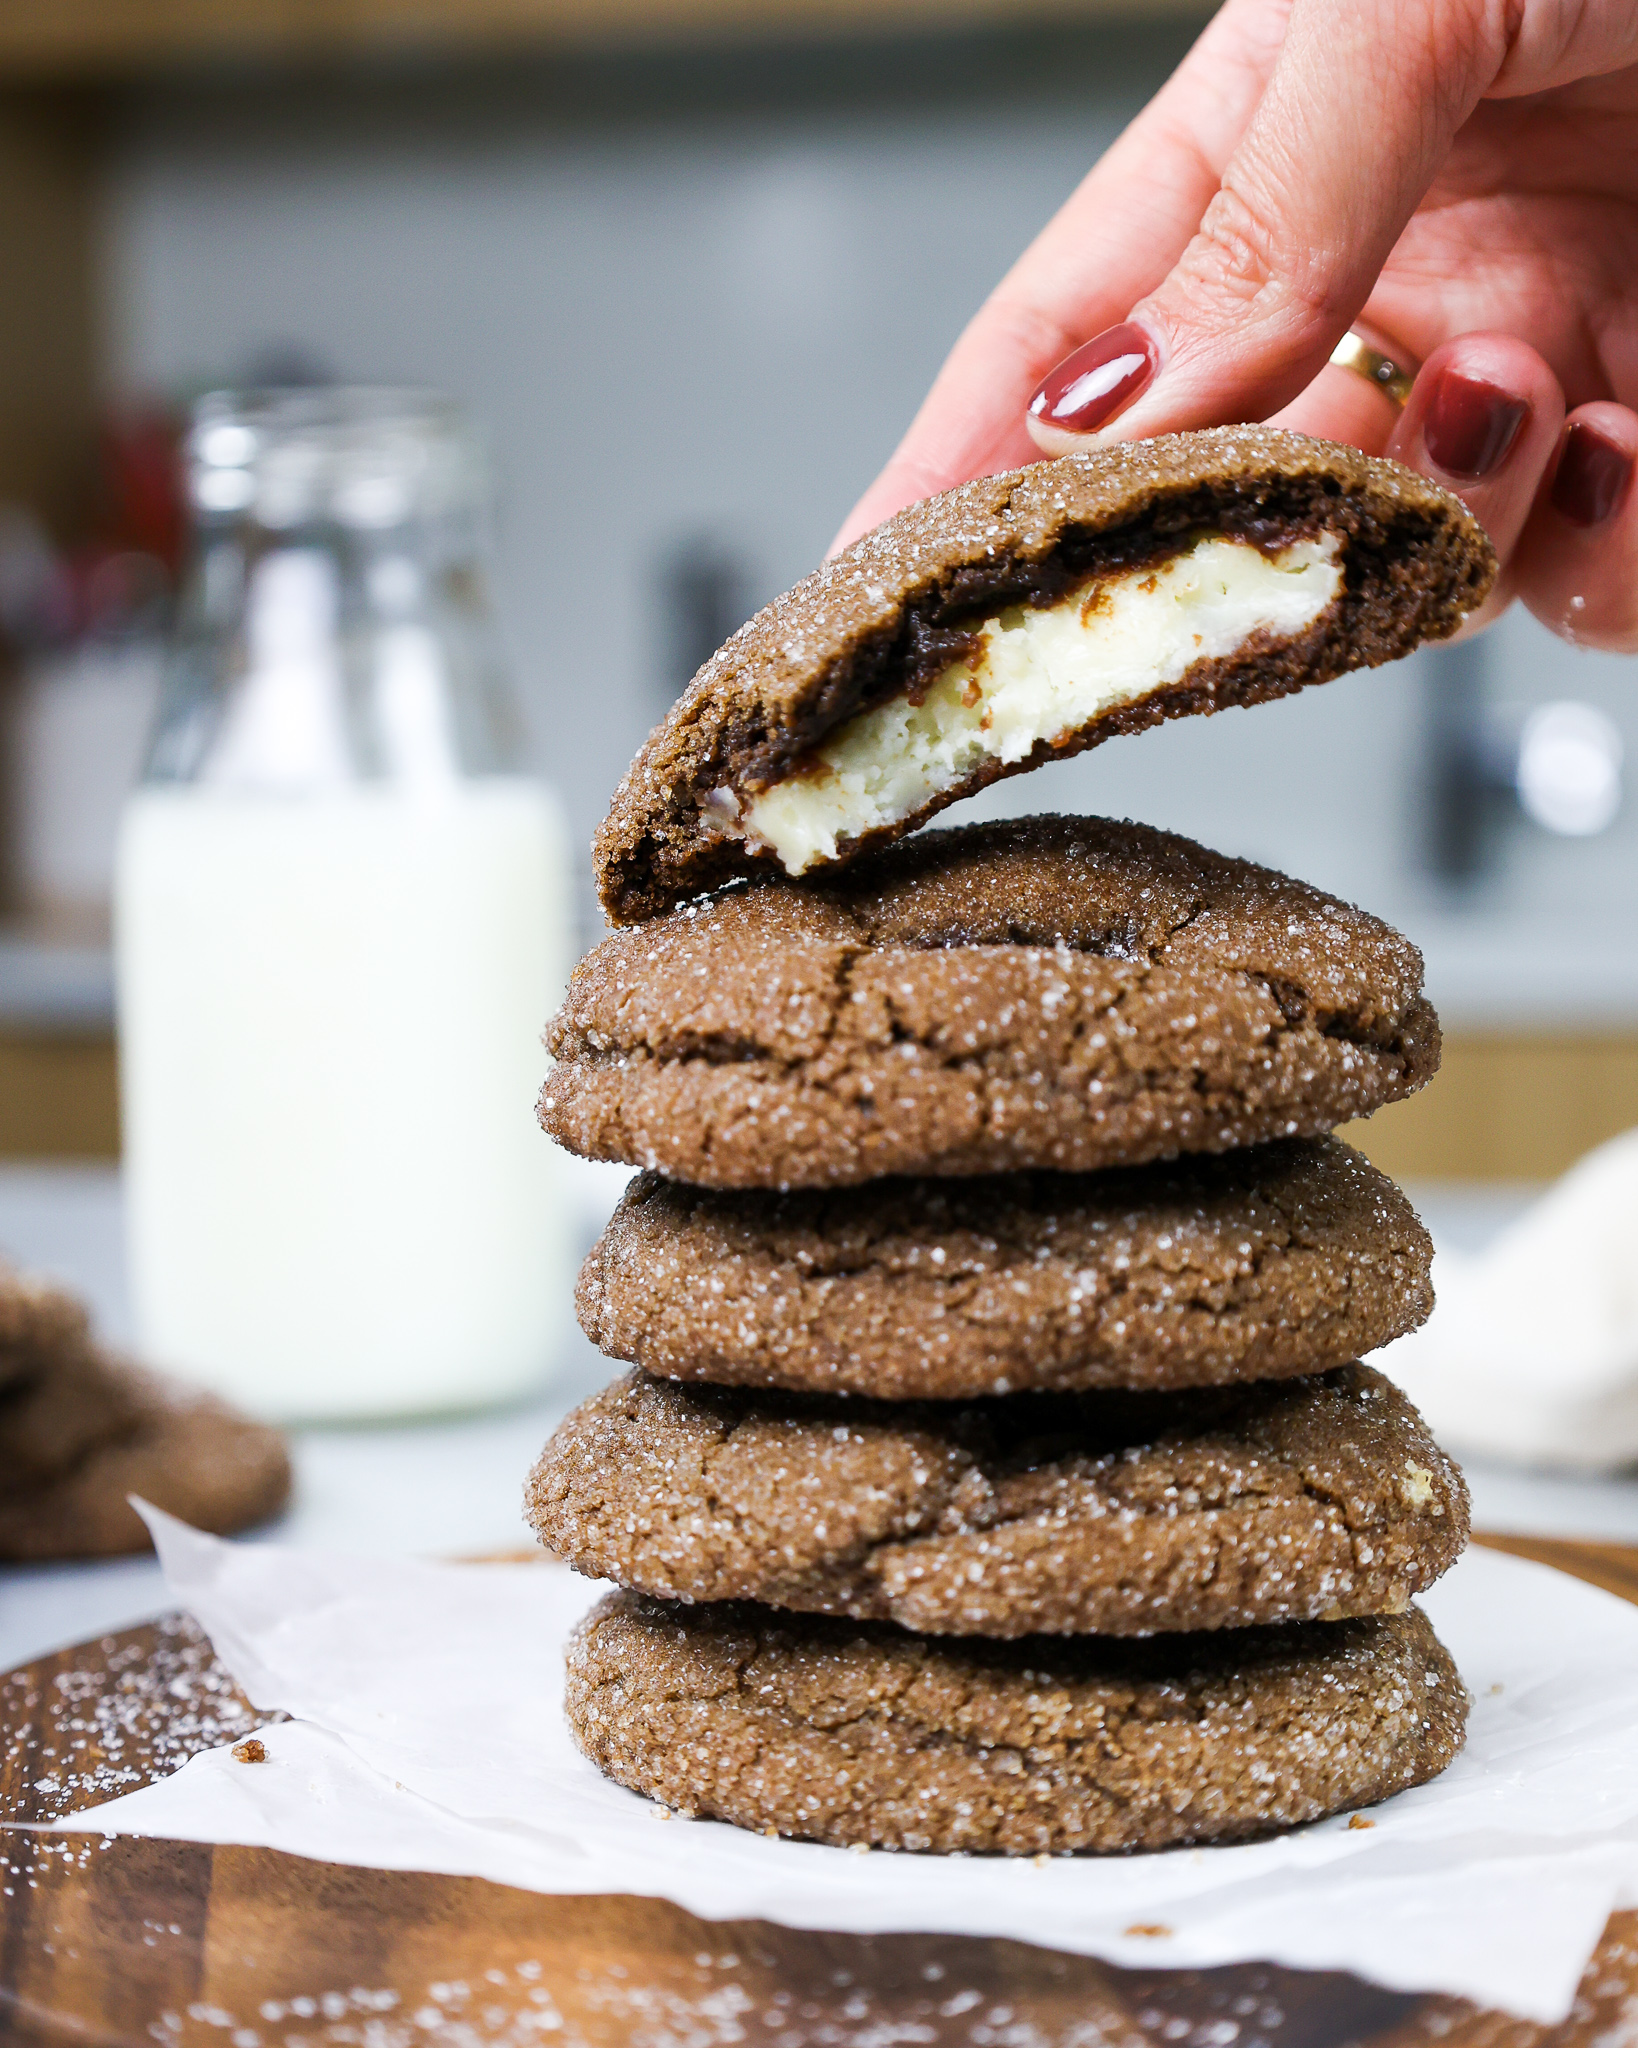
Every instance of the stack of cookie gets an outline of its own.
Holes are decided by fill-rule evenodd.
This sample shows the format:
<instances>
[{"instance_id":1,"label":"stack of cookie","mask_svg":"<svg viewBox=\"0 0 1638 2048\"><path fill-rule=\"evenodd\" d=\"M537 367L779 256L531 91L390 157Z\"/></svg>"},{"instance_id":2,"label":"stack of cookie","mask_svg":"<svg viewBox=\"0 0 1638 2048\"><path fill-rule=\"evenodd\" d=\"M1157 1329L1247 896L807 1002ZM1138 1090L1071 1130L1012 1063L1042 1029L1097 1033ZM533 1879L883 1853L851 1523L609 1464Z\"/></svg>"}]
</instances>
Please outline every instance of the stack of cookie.
<instances>
[{"instance_id":1,"label":"stack of cookie","mask_svg":"<svg viewBox=\"0 0 1638 2048\"><path fill-rule=\"evenodd\" d=\"M628 776L599 847L615 933L582 962L554 1031L541 1120L571 1150L643 1166L581 1277L580 1316L596 1343L637 1368L566 1420L531 1475L528 1511L543 1540L583 1571L618 1582L571 1645L567 1710L580 1743L607 1774L682 1810L832 1843L1034 1854L1234 1839L1372 1801L1437 1773L1461 1745L1466 1695L1413 1599L1466 1541L1466 1490L1402 1396L1358 1359L1426 1317L1430 1244L1400 1193L1328 1132L1425 1082L1439 1043L1414 948L1378 921L1301 884L1144 827L1055 817L899 838L955 795L1035 758L1013 729L1043 692L1052 752L1167 714L1289 690L1449 630L1488 584L1489 551L1458 505L1399 471L1289 437L1241 432L1119 450L985 482L905 515L745 628L696 682Z\"/></svg>"}]
</instances>

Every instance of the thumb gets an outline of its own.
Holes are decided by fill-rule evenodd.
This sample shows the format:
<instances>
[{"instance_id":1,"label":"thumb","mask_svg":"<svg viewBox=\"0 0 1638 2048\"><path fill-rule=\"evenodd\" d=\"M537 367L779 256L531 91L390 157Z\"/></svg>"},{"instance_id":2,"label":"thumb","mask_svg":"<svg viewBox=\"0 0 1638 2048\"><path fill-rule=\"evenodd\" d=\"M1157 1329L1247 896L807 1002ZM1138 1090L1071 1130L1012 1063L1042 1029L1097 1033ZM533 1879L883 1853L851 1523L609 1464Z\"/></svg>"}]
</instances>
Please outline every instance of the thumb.
<instances>
[{"instance_id":1,"label":"thumb","mask_svg":"<svg viewBox=\"0 0 1638 2048\"><path fill-rule=\"evenodd\" d=\"M1266 419L1310 383L1366 299L1401 232L1443 163L1455 135L1499 72L1509 49L1505 14L1496 0L1296 0L1273 75L1192 240L1160 286L1134 308L1126 324L1084 345L1047 376L1028 409L1031 437L1048 453L1210 424Z\"/></svg>"}]
</instances>

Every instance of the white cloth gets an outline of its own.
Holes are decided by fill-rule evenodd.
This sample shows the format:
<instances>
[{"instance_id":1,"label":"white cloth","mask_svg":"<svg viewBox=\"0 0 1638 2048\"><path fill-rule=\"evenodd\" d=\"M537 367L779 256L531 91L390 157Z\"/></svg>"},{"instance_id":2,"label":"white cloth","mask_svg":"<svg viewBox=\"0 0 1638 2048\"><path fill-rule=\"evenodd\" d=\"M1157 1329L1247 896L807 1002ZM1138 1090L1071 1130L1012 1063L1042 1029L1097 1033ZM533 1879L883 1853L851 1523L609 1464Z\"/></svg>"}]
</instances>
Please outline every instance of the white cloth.
<instances>
[{"instance_id":1,"label":"white cloth","mask_svg":"<svg viewBox=\"0 0 1638 2048\"><path fill-rule=\"evenodd\" d=\"M697 1914L851 1932L922 1931L1012 1937L1143 1966L1205 1966L1256 1959L1351 1972L1400 1989L1444 1989L1548 2023L1561 2019L1609 1912L1638 1888L1638 1609L1548 1569L1482 1551L1466 1557L1424 1602L1475 1696L1468 1747L1444 1776L1375 1808L1368 1830L1337 1817L1258 1844L1127 1857L1012 1861L853 1852L765 1838L713 1822L666 1821L660 1808L603 1780L572 1746L561 1716L563 1638L600 1589L553 1565L481 1566L354 1558L219 1542L149 1510L173 1593L197 1618L253 1701L298 1717L264 1732L269 1762L245 1766L224 1749L197 1756L169 1779L58 1824L71 1830L267 1845L311 1857L377 1867L474 1874L541 1891L665 1896Z\"/></svg>"},{"instance_id":2,"label":"white cloth","mask_svg":"<svg viewBox=\"0 0 1638 2048\"><path fill-rule=\"evenodd\" d=\"M1435 1258L1433 1273L1437 1304L1427 1325L1372 1357L1416 1402L1437 1438L1455 1453L1486 1455L1524 1464L1609 1472L1638 1460L1638 1129L1593 1150L1476 1258L1443 1249Z\"/></svg>"}]
</instances>

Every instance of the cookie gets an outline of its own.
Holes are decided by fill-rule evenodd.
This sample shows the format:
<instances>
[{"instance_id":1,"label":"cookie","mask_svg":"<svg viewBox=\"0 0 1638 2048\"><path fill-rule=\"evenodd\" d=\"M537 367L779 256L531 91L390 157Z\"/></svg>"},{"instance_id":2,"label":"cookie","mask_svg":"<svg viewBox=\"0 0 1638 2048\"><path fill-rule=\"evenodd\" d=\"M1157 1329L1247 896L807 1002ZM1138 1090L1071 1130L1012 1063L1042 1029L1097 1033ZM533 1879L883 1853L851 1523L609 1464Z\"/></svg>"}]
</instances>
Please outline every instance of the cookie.
<instances>
[{"instance_id":1,"label":"cookie","mask_svg":"<svg viewBox=\"0 0 1638 2048\"><path fill-rule=\"evenodd\" d=\"M990 782L1171 717L1257 702L1402 656L1421 641L1448 636L1490 590L1496 559L1481 527L1454 496L1400 466L1278 430L1240 426L1114 446L975 481L903 511L750 620L702 668L624 777L594 847L600 894L611 923L636 923L735 876L820 869L901 834Z\"/></svg>"},{"instance_id":2,"label":"cookie","mask_svg":"<svg viewBox=\"0 0 1638 2048\"><path fill-rule=\"evenodd\" d=\"M149 1550L148 1532L126 1499L132 1492L195 1526L217 1534L233 1534L276 1515L288 1498L291 1476L287 1452L279 1432L242 1415L210 1396L179 1388L104 1355L105 1400L129 1418L119 1435L103 1436L71 1466L39 1484L0 1488L0 1559L13 1562L99 1557ZM4 1431L4 1397L0 1397L0 1432Z\"/></svg>"},{"instance_id":3,"label":"cookie","mask_svg":"<svg viewBox=\"0 0 1638 2048\"><path fill-rule=\"evenodd\" d=\"M1150 1849L1242 1839L1374 1802L1437 1775L1461 1748L1468 1700L1453 1665L1422 1613L1123 1643L1094 1638L972 1642L916 1636L887 1625L787 1617L757 1606L680 1607L623 1591L600 1601L570 1639L566 1699L568 1722L581 1748L607 1776L685 1813L828 1843L929 1851L1022 1854Z\"/></svg>"},{"instance_id":4,"label":"cookie","mask_svg":"<svg viewBox=\"0 0 1638 2048\"><path fill-rule=\"evenodd\" d=\"M0 1266L0 1493L38 1486L71 1468L97 1446L131 1431L138 1418L138 1406L126 1377L107 1369L84 1307L70 1293L42 1279Z\"/></svg>"},{"instance_id":5,"label":"cookie","mask_svg":"<svg viewBox=\"0 0 1638 2048\"><path fill-rule=\"evenodd\" d=\"M62 1357L80 1354L89 1348L91 1342L86 1311L70 1294L46 1281L0 1264L0 1392L21 1382L36 1380L45 1369Z\"/></svg>"},{"instance_id":6,"label":"cookie","mask_svg":"<svg viewBox=\"0 0 1638 2048\"><path fill-rule=\"evenodd\" d=\"M1401 1392L1372 1368L1355 1363L1321 1377L1166 1395L1017 1395L975 1403L890 1403L673 1385L633 1372L575 1410L550 1439L526 1486L526 1514L544 1542L581 1572L661 1597L700 1602L748 1599L797 1610L888 1620L931 1635L1150 1634L1401 1611L1456 1560L1468 1536L1468 1499L1462 1478Z\"/></svg>"},{"instance_id":7,"label":"cookie","mask_svg":"<svg viewBox=\"0 0 1638 2048\"><path fill-rule=\"evenodd\" d=\"M129 1378L111 1371L86 1331L82 1341L64 1345L48 1363L36 1359L34 1376L15 1379L0 1389L0 1490L36 1488L67 1472L99 1446L128 1434L139 1422L141 1410Z\"/></svg>"},{"instance_id":8,"label":"cookie","mask_svg":"<svg viewBox=\"0 0 1638 2048\"><path fill-rule=\"evenodd\" d=\"M1437 1067L1439 1036L1416 948L1378 919L1298 882L1145 826L1042 816L917 835L813 885L781 880L734 890L605 940L580 963L546 1041L556 1060L538 1104L542 1126L569 1150L717 1188L845 1185L894 1174L968 1175L1025 1168L1081 1171L1324 1132L1421 1087Z\"/></svg>"},{"instance_id":9,"label":"cookie","mask_svg":"<svg viewBox=\"0 0 1638 2048\"><path fill-rule=\"evenodd\" d=\"M1245 1151L1083 1176L1040 1174L880 1181L857 1189L767 1194L701 1190L648 1173L635 1178L581 1271L576 1300L582 1328L601 1349L661 1377L895 1398L961 1398L1027 1388L1182 1387L1322 1371L1373 1350L1423 1323L1432 1308L1431 1241L1398 1187L1340 1140L1280 1141Z\"/></svg>"}]
</instances>

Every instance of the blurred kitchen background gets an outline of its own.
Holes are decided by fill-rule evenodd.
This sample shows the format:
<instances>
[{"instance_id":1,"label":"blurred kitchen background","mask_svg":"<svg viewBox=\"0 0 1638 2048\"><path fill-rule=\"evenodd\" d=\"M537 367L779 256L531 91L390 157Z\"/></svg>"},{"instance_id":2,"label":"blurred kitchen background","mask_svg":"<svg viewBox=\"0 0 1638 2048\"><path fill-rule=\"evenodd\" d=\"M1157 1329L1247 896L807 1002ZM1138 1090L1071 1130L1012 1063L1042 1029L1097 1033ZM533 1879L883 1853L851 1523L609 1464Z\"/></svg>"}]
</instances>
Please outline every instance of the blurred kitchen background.
<instances>
[{"instance_id":1,"label":"blurred kitchen background","mask_svg":"<svg viewBox=\"0 0 1638 2048\"><path fill-rule=\"evenodd\" d=\"M1205 11L1160 0L655 0L59 0L50 8L0 5L0 625L4 629L0 1158L60 1164L0 1200L0 1238L49 1257L52 1207L118 1156L107 906L116 820L151 717L181 538L167 450L187 401L214 386L272 381L428 384L462 402L488 445L497 483L496 598L505 649L526 707L529 761L558 791L583 849L632 750L706 653L753 608L807 572L904 427L950 343L995 279L1177 61ZM1303 875L1386 916L1419 940L1448 1035L1444 1070L1424 1095L1351 1134L1385 1166L1444 1200L1458 1237L1638 1118L1638 809L1622 782L1638 757L1638 666L1574 650L1515 613L1473 650L1432 653L1271 707L1174 725L992 791L987 808L1090 808L1167 824ZM599 929L583 856L574 909L583 941Z\"/></svg>"},{"instance_id":2,"label":"blurred kitchen background","mask_svg":"<svg viewBox=\"0 0 1638 2048\"><path fill-rule=\"evenodd\" d=\"M203 388L252 380L426 383L463 401L489 446L498 484L496 591L504 642L527 707L529 757L560 791L582 846L638 739L725 630L809 568L909 417L948 345L993 280L1175 62L1202 17L1186 6L1019 5L1017 0L778 0L597 0L548 9L520 0L321 0L303 7L79 4L0 10L0 267L0 613L10 645L4 703L5 944L0 947L0 1151L13 1156L112 1156L118 1144L105 916L115 819L150 716L180 532L166 477L166 421ZM1638 810L1622 797L1622 757L1638 754L1638 696L1628 661L1575 652L1516 613L1473 654L1435 654L1280 705L1123 741L998 794L1001 803L1128 812L1297 871L1396 920L1422 943L1450 1039L1444 1072L1423 1098L1379 1117L1363 1141L1390 1168L1426 1178L1539 1179L1638 1117ZM588 938L596 917L584 871L577 910Z\"/></svg>"}]
</instances>

